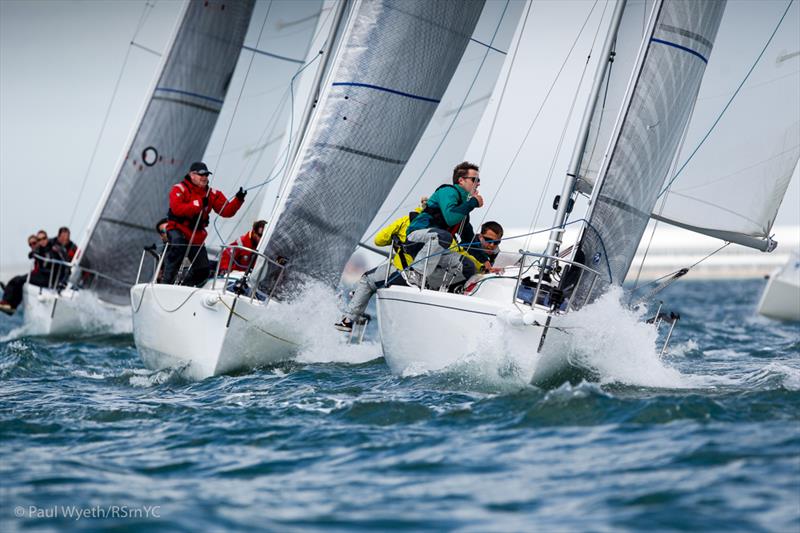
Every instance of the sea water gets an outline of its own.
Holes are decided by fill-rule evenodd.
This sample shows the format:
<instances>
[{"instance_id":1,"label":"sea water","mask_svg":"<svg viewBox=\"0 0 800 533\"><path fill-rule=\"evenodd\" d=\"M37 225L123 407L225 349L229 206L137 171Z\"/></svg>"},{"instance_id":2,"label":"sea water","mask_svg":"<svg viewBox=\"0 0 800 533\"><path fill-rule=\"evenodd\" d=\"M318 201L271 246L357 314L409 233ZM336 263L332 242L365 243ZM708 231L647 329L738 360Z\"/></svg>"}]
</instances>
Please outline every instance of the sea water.
<instances>
[{"instance_id":1,"label":"sea water","mask_svg":"<svg viewBox=\"0 0 800 533\"><path fill-rule=\"evenodd\" d=\"M47 340L26 334L18 316L0 321L0 530L137 530L160 531L287 530L646 531L800 531L800 325L759 318L754 311L764 281L681 282L661 294L666 308L682 315L666 354L659 356L662 339L612 297L585 311L562 350L593 368L598 380L544 390L528 385L520 369L527 365L526 353L504 353L502 339L488 339L484 350L439 373L392 376L383 360L375 330L363 346L346 347L330 325L339 317L334 295L312 291L295 310L314 334L297 361L234 375L189 382L176 370L155 372L144 369L129 336Z\"/></svg>"}]
</instances>

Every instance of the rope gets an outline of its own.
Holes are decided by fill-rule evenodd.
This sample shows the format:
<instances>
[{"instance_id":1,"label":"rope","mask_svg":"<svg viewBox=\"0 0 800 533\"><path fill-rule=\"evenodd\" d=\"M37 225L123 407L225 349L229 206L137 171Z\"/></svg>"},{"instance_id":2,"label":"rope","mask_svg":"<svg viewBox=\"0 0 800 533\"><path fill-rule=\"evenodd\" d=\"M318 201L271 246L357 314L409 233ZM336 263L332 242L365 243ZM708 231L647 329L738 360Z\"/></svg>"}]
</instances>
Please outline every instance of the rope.
<instances>
[{"instance_id":1,"label":"rope","mask_svg":"<svg viewBox=\"0 0 800 533\"><path fill-rule=\"evenodd\" d=\"M688 271L692 269L696 266L719 252L731 244L731 242L727 242L720 247L707 255L693 264L687 267L682 268L671 272L642 285L634 288L631 292L633 293L644 288L658 283L665 279L675 275L685 268Z\"/></svg>"},{"instance_id":2,"label":"rope","mask_svg":"<svg viewBox=\"0 0 800 533\"><path fill-rule=\"evenodd\" d=\"M760 61L773 39L786 16L794 0L789 0L785 10L770 36L747 73L733 93L730 98L703 137L684 163L676 173L659 193L658 197L662 196L679 176L712 133L754 70Z\"/></svg>"},{"instance_id":3,"label":"rope","mask_svg":"<svg viewBox=\"0 0 800 533\"><path fill-rule=\"evenodd\" d=\"M254 324L249 320L235 311L232 307L227 304L221 296L218 296L219 301L221 302L223 306L227 308L232 315L242 320L248 324L248 326L253 328L271 337L291 345L298 347L302 346L301 345L287 339L280 337L265 330Z\"/></svg>"},{"instance_id":4,"label":"rope","mask_svg":"<svg viewBox=\"0 0 800 533\"><path fill-rule=\"evenodd\" d=\"M124 57L117 79L98 134L87 168L77 195L69 221L69 226L73 225L75 216L92 168L101 141L110 116L110 113L123 77L131 51L135 44L136 38L144 25L149 14L148 8L152 8L155 5L146 1L141 15Z\"/></svg>"}]
</instances>

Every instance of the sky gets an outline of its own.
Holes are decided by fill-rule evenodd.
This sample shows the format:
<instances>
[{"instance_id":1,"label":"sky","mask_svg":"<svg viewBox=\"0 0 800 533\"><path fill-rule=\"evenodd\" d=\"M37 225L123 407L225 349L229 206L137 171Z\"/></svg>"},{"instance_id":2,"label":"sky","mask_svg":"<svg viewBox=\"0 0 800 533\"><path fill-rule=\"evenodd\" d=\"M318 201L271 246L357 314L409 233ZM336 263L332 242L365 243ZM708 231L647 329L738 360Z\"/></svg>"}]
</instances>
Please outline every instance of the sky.
<instances>
[{"instance_id":1,"label":"sky","mask_svg":"<svg viewBox=\"0 0 800 533\"><path fill-rule=\"evenodd\" d=\"M0 5L0 272L25 264L27 235L43 228L52 235L62 224L72 227L74 240L79 241L106 185L111 178L160 61L157 53L162 51L175 23L181 3L175 0L45 0L29 1L1 0ZM525 134L575 36L576 21L582 21L595 3L589 0L573 0L569 2L535 1L529 30L523 38L521 55L482 164L483 192L487 200L497 197L491 212L512 227L527 226L540 199L547 205L560 186L574 140L575 124L584 108L578 105L559 152L558 142L575 89L574 80L582 67L596 28L600 28L613 7L600 1L591 13L586 33L525 142ZM764 30L786 5L785 0L763 0L751 15L764 19L758 31L742 31L743 39L750 39L754 50L764 38ZM776 225L800 225L800 191L796 172L777 219ZM269 67L248 72L248 94L258 106L258 95L271 91ZM221 165L235 165L234 148L245 155L264 141L256 135L241 134L231 146L230 163L214 154ZM480 157L485 145L477 141L466 155L473 160ZM253 23L263 16L266 1L258 4ZM542 210L540 225L549 223L553 212ZM257 45L255 31L252 27L245 45ZM478 128L488 132L492 122L485 119ZM797 77L798 59L788 67ZM798 9L789 14L796 29ZM227 127L226 118L220 118L219 130ZM135 34L136 46L129 45ZM493 0L494 10L501 3ZM106 127L100 134L107 113Z\"/></svg>"}]
</instances>

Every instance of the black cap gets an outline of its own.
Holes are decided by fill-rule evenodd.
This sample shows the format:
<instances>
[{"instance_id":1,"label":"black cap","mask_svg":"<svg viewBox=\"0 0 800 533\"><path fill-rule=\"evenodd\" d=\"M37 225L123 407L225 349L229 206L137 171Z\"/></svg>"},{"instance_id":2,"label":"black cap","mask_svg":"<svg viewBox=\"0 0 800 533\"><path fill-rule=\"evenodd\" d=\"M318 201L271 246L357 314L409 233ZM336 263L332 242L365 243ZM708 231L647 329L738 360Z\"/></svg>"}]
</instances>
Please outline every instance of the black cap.
<instances>
[{"instance_id":1,"label":"black cap","mask_svg":"<svg viewBox=\"0 0 800 533\"><path fill-rule=\"evenodd\" d=\"M201 175L208 175L212 174L208 169L205 163L201 162L196 162L191 164L189 172L195 172Z\"/></svg>"}]
</instances>

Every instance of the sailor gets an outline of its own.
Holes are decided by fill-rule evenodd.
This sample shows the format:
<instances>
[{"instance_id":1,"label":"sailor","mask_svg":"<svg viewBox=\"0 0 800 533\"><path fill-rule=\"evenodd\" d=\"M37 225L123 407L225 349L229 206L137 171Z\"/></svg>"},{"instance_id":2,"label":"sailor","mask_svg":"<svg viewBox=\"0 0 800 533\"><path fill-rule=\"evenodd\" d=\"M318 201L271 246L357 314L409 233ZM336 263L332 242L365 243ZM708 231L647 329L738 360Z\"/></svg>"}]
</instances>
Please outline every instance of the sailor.
<instances>
[{"instance_id":1,"label":"sailor","mask_svg":"<svg viewBox=\"0 0 800 533\"><path fill-rule=\"evenodd\" d=\"M49 242L54 257L66 262L71 262L77 253L78 248L73 241L70 240L71 234L69 228L65 227L61 227L58 231L57 237Z\"/></svg>"},{"instance_id":2,"label":"sailor","mask_svg":"<svg viewBox=\"0 0 800 533\"><path fill-rule=\"evenodd\" d=\"M465 251L475 262L478 272L485 273L485 272L498 273L504 269L493 267L499 251L499 244L502 239L504 231L502 227L498 222L490 221L481 224L481 230L476 239L466 245Z\"/></svg>"},{"instance_id":3,"label":"sailor","mask_svg":"<svg viewBox=\"0 0 800 533\"><path fill-rule=\"evenodd\" d=\"M27 275L20 275L12 278L5 284L4 289L3 297L0 301L0 311L9 315L13 315L15 311L22 301L23 295L23 286L27 279ZM37 236L32 234L28 238L28 244L32 254L38 245Z\"/></svg>"},{"instance_id":4,"label":"sailor","mask_svg":"<svg viewBox=\"0 0 800 533\"><path fill-rule=\"evenodd\" d=\"M229 245L238 248L226 248L222 253L220 259L219 272L222 274L229 271L247 271L254 262L257 256L249 250L256 250L262 236L267 223L263 220L258 220L252 224L252 229L247 232Z\"/></svg>"},{"instance_id":5,"label":"sailor","mask_svg":"<svg viewBox=\"0 0 800 533\"><path fill-rule=\"evenodd\" d=\"M402 246L406 241L406 231L411 221L415 218L426 208L428 197L422 197L420 204L415 210L408 214L395 220L376 234L374 240L375 245L380 247L392 245L395 252L392 264L385 262L375 268L364 273L359 280L342 319L333 326L340 331L351 332L355 319L363 314L370 300L379 288L383 287L388 278L390 284L397 284L404 283L397 271L407 269L413 261L412 257L406 253Z\"/></svg>"},{"instance_id":6,"label":"sailor","mask_svg":"<svg viewBox=\"0 0 800 533\"><path fill-rule=\"evenodd\" d=\"M48 261L51 257L51 246L46 231L40 229L36 235L37 242L36 247L29 252L28 257L33 260L33 267L30 273L28 280L30 284L42 287L47 287L50 281L51 269L52 263Z\"/></svg>"},{"instance_id":7,"label":"sailor","mask_svg":"<svg viewBox=\"0 0 800 533\"><path fill-rule=\"evenodd\" d=\"M474 236L466 234L471 231L469 215L472 210L483 206L483 198L477 191L480 182L478 165L464 161L453 169L452 183L439 186L429 199L426 209L413 220L407 230L407 249L419 264L424 257L425 261L421 266L425 271L425 277L428 288L435 290L439 288L445 276L446 272L459 269L467 271L472 267L467 265L468 259L462 255L448 252L453 244L457 235L464 242L471 242Z\"/></svg>"},{"instance_id":8,"label":"sailor","mask_svg":"<svg viewBox=\"0 0 800 533\"><path fill-rule=\"evenodd\" d=\"M182 281L184 285L202 286L208 277L210 271L208 258L204 243L211 210L226 218L234 216L244 202L246 192L240 187L234 198L229 201L222 192L208 186L210 172L204 162L196 162L191 165L188 173L181 182L173 186L170 192L167 231L168 246L165 259L162 283L171 284L175 281L183 258L187 257L191 263L187 273Z\"/></svg>"}]
</instances>

